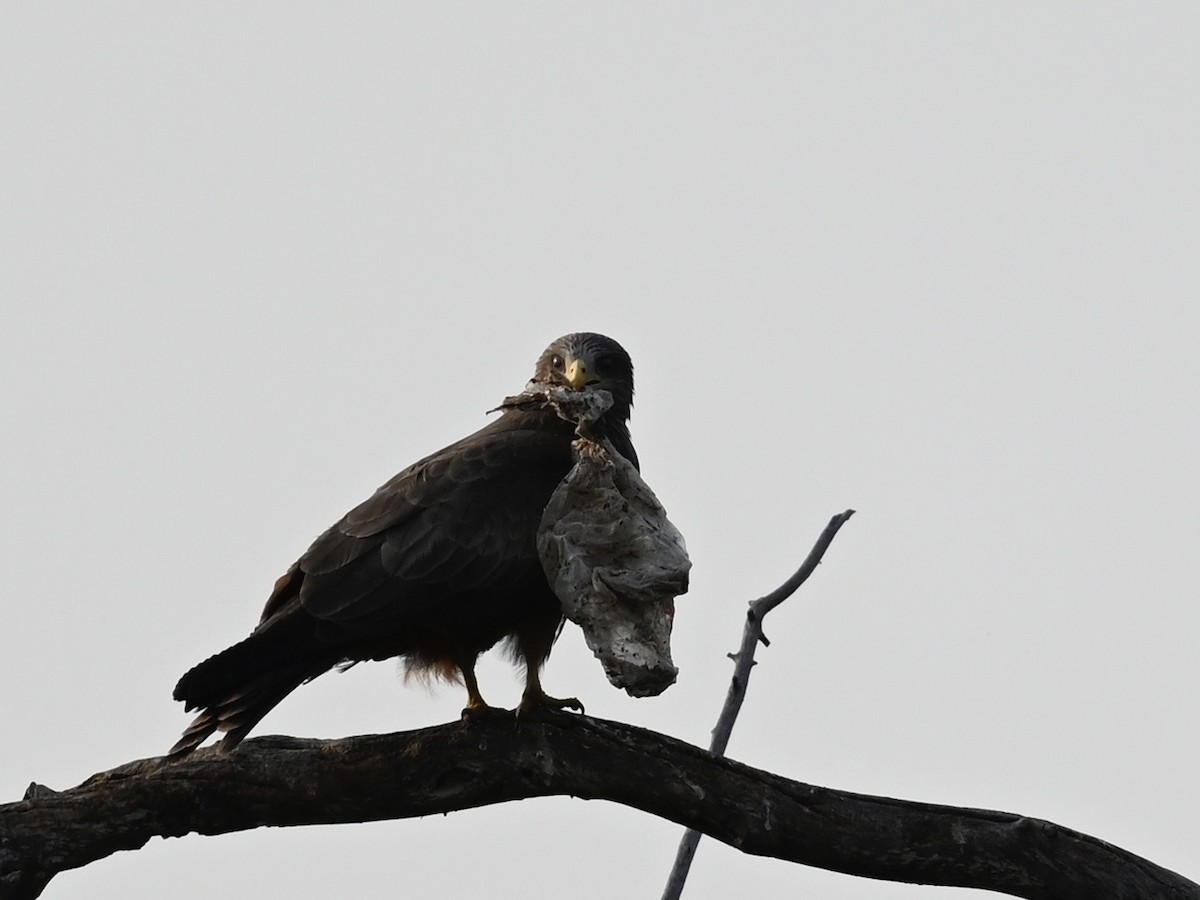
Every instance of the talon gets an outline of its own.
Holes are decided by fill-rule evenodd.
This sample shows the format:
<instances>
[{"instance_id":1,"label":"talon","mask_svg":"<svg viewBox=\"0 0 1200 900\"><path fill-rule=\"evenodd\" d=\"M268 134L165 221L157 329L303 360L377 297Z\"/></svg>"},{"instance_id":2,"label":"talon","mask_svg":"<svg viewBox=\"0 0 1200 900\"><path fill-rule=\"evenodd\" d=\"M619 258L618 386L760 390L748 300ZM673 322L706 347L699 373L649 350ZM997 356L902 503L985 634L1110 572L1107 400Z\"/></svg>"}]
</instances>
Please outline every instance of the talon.
<instances>
[{"instance_id":1,"label":"talon","mask_svg":"<svg viewBox=\"0 0 1200 900\"><path fill-rule=\"evenodd\" d=\"M546 708L560 710L569 708L582 714L584 710L583 704L576 698L567 698L563 699L551 697L546 694L541 685L538 670L541 658L531 657L526 653L526 684L520 705L516 711L518 718L523 714L527 714L539 709Z\"/></svg>"},{"instance_id":2,"label":"talon","mask_svg":"<svg viewBox=\"0 0 1200 900\"><path fill-rule=\"evenodd\" d=\"M584 714L584 705L576 698L557 698L551 697L540 691L534 693L527 691L523 696L521 703L517 710L517 716L541 708L548 708L562 710L568 708Z\"/></svg>"}]
</instances>

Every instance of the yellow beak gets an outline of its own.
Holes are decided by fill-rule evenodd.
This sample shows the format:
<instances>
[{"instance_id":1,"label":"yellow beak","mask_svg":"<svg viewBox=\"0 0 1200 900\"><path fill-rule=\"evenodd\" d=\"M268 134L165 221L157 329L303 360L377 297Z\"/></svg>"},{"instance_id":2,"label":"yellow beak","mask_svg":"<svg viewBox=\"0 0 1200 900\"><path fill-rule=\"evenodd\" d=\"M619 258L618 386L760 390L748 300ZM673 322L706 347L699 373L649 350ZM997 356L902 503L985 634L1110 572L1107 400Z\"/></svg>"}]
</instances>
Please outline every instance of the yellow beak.
<instances>
[{"instance_id":1,"label":"yellow beak","mask_svg":"<svg viewBox=\"0 0 1200 900\"><path fill-rule=\"evenodd\" d=\"M581 390L588 381L588 373L586 365L580 360L574 360L570 364L566 372L566 379L571 388L575 390Z\"/></svg>"}]
</instances>

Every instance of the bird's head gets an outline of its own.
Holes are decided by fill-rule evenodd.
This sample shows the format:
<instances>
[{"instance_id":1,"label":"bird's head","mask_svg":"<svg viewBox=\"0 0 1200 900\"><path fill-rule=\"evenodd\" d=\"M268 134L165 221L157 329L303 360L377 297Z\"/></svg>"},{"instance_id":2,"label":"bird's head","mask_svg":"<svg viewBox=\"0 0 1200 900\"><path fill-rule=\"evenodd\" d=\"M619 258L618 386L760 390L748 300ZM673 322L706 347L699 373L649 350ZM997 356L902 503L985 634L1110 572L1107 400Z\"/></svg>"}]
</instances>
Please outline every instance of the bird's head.
<instances>
[{"instance_id":1,"label":"bird's head","mask_svg":"<svg viewBox=\"0 0 1200 900\"><path fill-rule=\"evenodd\" d=\"M607 415L623 423L629 418L633 399L633 367L629 354L613 339L594 333L583 332L566 335L551 343L539 358L532 381L545 384L562 386L577 390L589 386L609 392L613 398L613 406Z\"/></svg>"}]
</instances>

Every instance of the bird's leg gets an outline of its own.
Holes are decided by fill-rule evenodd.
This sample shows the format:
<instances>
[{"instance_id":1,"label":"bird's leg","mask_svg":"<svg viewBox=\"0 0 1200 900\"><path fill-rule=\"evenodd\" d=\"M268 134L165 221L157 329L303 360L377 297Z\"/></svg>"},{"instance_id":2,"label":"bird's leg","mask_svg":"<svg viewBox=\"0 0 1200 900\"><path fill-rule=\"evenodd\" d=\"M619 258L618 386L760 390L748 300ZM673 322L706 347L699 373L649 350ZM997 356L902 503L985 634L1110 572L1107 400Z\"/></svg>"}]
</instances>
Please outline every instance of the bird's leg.
<instances>
[{"instance_id":1,"label":"bird's leg","mask_svg":"<svg viewBox=\"0 0 1200 900\"><path fill-rule=\"evenodd\" d=\"M525 667L525 688L520 705L516 711L518 716L540 708L564 709L568 708L583 712L583 706L577 698L560 699L548 696L541 686L539 672L549 655L564 620L560 605L556 601L548 604L515 632L515 648Z\"/></svg>"},{"instance_id":2,"label":"bird's leg","mask_svg":"<svg viewBox=\"0 0 1200 900\"><path fill-rule=\"evenodd\" d=\"M541 707L546 707L558 709L570 708L583 714L584 710L583 704L576 698L569 698L561 699L548 696L544 691L540 683L540 678L538 673L539 665L527 660L526 671L526 685L521 702L517 710L517 716Z\"/></svg>"},{"instance_id":3,"label":"bird's leg","mask_svg":"<svg viewBox=\"0 0 1200 900\"><path fill-rule=\"evenodd\" d=\"M484 715L493 709L486 702L481 695L475 673L475 657L464 657L455 660L459 669L468 694L468 702L467 707L463 709L461 715L463 719L475 718Z\"/></svg>"}]
</instances>

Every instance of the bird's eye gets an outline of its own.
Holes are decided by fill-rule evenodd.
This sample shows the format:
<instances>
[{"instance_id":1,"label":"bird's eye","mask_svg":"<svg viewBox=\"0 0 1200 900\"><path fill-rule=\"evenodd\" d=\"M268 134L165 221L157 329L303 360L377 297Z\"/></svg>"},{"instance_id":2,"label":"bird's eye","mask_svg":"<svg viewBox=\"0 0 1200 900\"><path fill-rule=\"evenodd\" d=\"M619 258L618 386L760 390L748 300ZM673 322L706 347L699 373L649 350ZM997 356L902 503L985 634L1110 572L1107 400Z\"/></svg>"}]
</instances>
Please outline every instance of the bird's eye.
<instances>
[{"instance_id":1,"label":"bird's eye","mask_svg":"<svg viewBox=\"0 0 1200 900\"><path fill-rule=\"evenodd\" d=\"M564 370L565 363L563 357L560 355L556 354L551 357L551 365L553 369L560 372Z\"/></svg>"}]
</instances>

